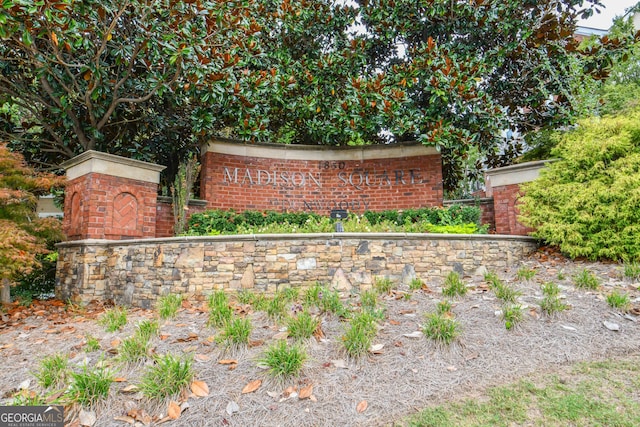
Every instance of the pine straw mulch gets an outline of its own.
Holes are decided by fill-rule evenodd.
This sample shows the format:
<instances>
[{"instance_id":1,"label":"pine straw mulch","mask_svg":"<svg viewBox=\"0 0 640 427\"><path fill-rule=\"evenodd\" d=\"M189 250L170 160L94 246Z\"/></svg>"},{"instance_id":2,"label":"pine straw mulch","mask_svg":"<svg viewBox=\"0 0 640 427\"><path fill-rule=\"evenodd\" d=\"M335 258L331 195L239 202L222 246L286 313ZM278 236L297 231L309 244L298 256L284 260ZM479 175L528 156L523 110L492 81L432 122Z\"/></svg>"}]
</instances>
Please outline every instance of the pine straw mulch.
<instances>
[{"instance_id":1,"label":"pine straw mulch","mask_svg":"<svg viewBox=\"0 0 640 427\"><path fill-rule=\"evenodd\" d=\"M175 398L184 408L178 419L167 421L167 402L149 402L136 393L123 392L135 384L144 366L112 365L121 381L113 384L108 400L93 408L97 417L96 426L126 426L127 412L142 425L142 421L171 426L362 426L389 425L427 406L478 394L488 387L512 381L529 374L556 371L576 362L640 355L640 327L635 315L640 313L640 284L623 277L621 265L567 260L551 251L540 251L527 260L504 271L496 271L499 277L522 292L520 303L526 305L524 320L515 330L507 330L498 313L501 305L480 276L464 278L471 289L466 296L456 299L453 310L463 329L462 337L449 347L438 346L423 337L414 338L405 336L420 329L425 313L431 312L442 297L439 283L428 283L425 289L411 293L411 299L400 298L402 292L383 300L388 312L374 342L385 346L359 360L349 360L340 344L346 323L330 315L322 316L323 337L305 343L309 357L301 376L284 382L270 379L256 361L282 329L262 312L254 312L242 307L254 326L250 349L227 351L213 339L217 331L206 326L207 314L203 303L186 301L177 318L161 323L160 337L153 340L154 353L193 354L196 379L209 385L208 396L198 398L187 392ZM135 309L129 311L127 327L116 333L107 333L95 321L106 308L97 303L84 308L68 306L59 301L35 302L31 308L11 307L0 319L0 355L6 367L0 373L0 403L8 404L19 387L38 389L32 374L43 356L56 353L68 354L73 366L113 359L119 341L131 335L138 321L156 316L152 311ZM560 285L564 299L572 309L551 317L542 314L538 305L541 298L540 284L552 280ZM578 290L572 283L571 276L585 268L596 273L603 286L597 291ZM608 306L604 296L615 288L630 295L634 308L625 316ZM100 339L102 350L85 354L83 347L87 333ZM532 280L518 281L515 275L520 267L535 269L536 274ZM79 408L69 407L70 425L78 425ZM243 387L255 380L263 381L257 390L243 394ZM604 326L603 321L617 323L621 330L613 331ZM237 360L233 365L217 363L223 359Z\"/></svg>"}]
</instances>

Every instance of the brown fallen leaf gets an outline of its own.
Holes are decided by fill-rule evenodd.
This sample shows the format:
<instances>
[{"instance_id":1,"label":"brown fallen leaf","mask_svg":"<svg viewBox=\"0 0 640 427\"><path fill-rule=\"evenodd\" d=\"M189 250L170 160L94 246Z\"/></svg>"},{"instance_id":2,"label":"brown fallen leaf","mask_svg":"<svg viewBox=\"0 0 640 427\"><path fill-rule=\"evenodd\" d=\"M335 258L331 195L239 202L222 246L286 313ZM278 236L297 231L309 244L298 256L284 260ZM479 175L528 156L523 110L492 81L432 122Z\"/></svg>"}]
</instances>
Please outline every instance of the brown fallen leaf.
<instances>
[{"instance_id":1,"label":"brown fallen leaf","mask_svg":"<svg viewBox=\"0 0 640 427\"><path fill-rule=\"evenodd\" d=\"M205 397L209 395L209 390L208 386L205 382L197 380L196 380L191 383L191 390L194 395L198 397Z\"/></svg>"},{"instance_id":2,"label":"brown fallen leaf","mask_svg":"<svg viewBox=\"0 0 640 427\"><path fill-rule=\"evenodd\" d=\"M110 343L111 347L116 347L120 345L121 341L119 338L114 338Z\"/></svg>"},{"instance_id":3,"label":"brown fallen leaf","mask_svg":"<svg viewBox=\"0 0 640 427\"><path fill-rule=\"evenodd\" d=\"M120 421L133 425L134 424L136 420L134 418L127 416L117 416L113 418L115 419L113 420Z\"/></svg>"},{"instance_id":4,"label":"brown fallen leaf","mask_svg":"<svg viewBox=\"0 0 640 427\"><path fill-rule=\"evenodd\" d=\"M258 379L250 382L243 388L241 394L245 394L254 392L255 391L261 387L262 382L263 381Z\"/></svg>"},{"instance_id":5,"label":"brown fallen leaf","mask_svg":"<svg viewBox=\"0 0 640 427\"><path fill-rule=\"evenodd\" d=\"M196 354L194 358L200 361L209 361L211 357L207 355L203 354Z\"/></svg>"},{"instance_id":6,"label":"brown fallen leaf","mask_svg":"<svg viewBox=\"0 0 640 427\"><path fill-rule=\"evenodd\" d=\"M178 419L179 418L181 414L181 409L179 404L173 401L170 401L168 407L168 417L174 420Z\"/></svg>"},{"instance_id":7,"label":"brown fallen leaf","mask_svg":"<svg viewBox=\"0 0 640 427\"><path fill-rule=\"evenodd\" d=\"M366 410L368 406L368 403L365 399L357 404L356 409L357 413L362 413Z\"/></svg>"},{"instance_id":8,"label":"brown fallen leaf","mask_svg":"<svg viewBox=\"0 0 640 427\"><path fill-rule=\"evenodd\" d=\"M301 389L299 393L299 399L305 399L310 398L313 392L313 385L311 384L302 388Z\"/></svg>"},{"instance_id":9,"label":"brown fallen leaf","mask_svg":"<svg viewBox=\"0 0 640 427\"><path fill-rule=\"evenodd\" d=\"M221 359L223 360L219 360L218 363L223 365L238 364L238 361L235 359Z\"/></svg>"},{"instance_id":10,"label":"brown fallen leaf","mask_svg":"<svg viewBox=\"0 0 640 427\"><path fill-rule=\"evenodd\" d=\"M123 377L117 377L112 380L115 382L127 382L127 378Z\"/></svg>"},{"instance_id":11,"label":"brown fallen leaf","mask_svg":"<svg viewBox=\"0 0 640 427\"><path fill-rule=\"evenodd\" d=\"M401 324L401 322L391 319L390 318L389 323L392 325L397 326Z\"/></svg>"},{"instance_id":12,"label":"brown fallen leaf","mask_svg":"<svg viewBox=\"0 0 640 427\"><path fill-rule=\"evenodd\" d=\"M253 340L249 342L248 345L249 348L256 347L260 346L264 344L264 340Z\"/></svg>"}]
</instances>

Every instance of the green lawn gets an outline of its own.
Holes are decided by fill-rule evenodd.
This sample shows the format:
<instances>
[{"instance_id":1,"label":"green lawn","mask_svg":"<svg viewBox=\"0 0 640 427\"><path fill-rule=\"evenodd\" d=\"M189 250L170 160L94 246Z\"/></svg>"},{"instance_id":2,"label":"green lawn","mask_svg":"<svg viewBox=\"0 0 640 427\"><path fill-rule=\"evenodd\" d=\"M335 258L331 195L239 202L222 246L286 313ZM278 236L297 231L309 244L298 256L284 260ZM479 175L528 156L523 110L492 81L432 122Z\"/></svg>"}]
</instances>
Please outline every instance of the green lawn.
<instances>
[{"instance_id":1,"label":"green lawn","mask_svg":"<svg viewBox=\"0 0 640 427\"><path fill-rule=\"evenodd\" d=\"M586 426L631 427L640 426L640 360L636 357L632 360L597 362L578 364L565 373L561 374L529 377L514 384L490 389L480 397L428 408L396 424L404 426L456 427L465 426Z\"/></svg>"}]
</instances>

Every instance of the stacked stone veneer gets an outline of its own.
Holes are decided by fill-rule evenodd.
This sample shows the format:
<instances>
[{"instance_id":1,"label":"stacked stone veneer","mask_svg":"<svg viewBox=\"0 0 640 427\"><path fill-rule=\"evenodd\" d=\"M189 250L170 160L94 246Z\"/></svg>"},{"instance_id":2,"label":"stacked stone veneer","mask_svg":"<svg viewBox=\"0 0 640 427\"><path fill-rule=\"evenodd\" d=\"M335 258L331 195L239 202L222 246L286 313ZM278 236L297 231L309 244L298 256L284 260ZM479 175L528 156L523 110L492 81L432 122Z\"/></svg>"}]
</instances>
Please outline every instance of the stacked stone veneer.
<instances>
[{"instance_id":1,"label":"stacked stone veneer","mask_svg":"<svg viewBox=\"0 0 640 427\"><path fill-rule=\"evenodd\" d=\"M58 297L78 302L112 299L115 303L150 308L159 296L171 293L186 294L195 299L200 299L218 289L233 290L246 289L273 293L283 287L300 287L322 282L344 291L370 287L377 277L387 277L397 282L407 283L416 276L429 284L438 285L447 274L454 270L464 274L481 274L481 266L494 271L515 264L536 249L536 241L526 237L463 235L391 234L340 233L336 234L297 235L222 236L119 241L89 240L59 244L58 279L56 290Z\"/></svg>"},{"instance_id":2,"label":"stacked stone veneer","mask_svg":"<svg viewBox=\"0 0 640 427\"><path fill-rule=\"evenodd\" d=\"M272 144L250 144L227 140L214 140L203 148L201 183L201 199L206 200L209 208L244 210L310 211L325 215L332 209L343 209L358 213L368 210L374 211L442 205L443 195L441 157L436 149L419 144L395 144L358 147L339 147Z\"/></svg>"}]
</instances>

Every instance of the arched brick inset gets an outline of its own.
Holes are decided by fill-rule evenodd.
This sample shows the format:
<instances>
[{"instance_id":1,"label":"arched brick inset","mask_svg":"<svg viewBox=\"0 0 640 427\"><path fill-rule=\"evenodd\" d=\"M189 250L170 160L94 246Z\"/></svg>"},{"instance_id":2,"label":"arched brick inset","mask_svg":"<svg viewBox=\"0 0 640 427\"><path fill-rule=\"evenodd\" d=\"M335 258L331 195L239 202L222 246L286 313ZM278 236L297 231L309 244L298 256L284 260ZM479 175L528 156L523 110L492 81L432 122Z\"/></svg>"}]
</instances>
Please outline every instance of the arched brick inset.
<instances>
[{"instance_id":1,"label":"arched brick inset","mask_svg":"<svg viewBox=\"0 0 640 427\"><path fill-rule=\"evenodd\" d=\"M71 197L70 222L70 232L73 234L80 233L82 224L82 215L80 203L81 197L78 192L74 192Z\"/></svg>"},{"instance_id":2,"label":"arched brick inset","mask_svg":"<svg viewBox=\"0 0 640 427\"><path fill-rule=\"evenodd\" d=\"M113 207L112 227L124 230L138 230L138 202L135 196L130 193L120 193L114 198Z\"/></svg>"}]
</instances>

